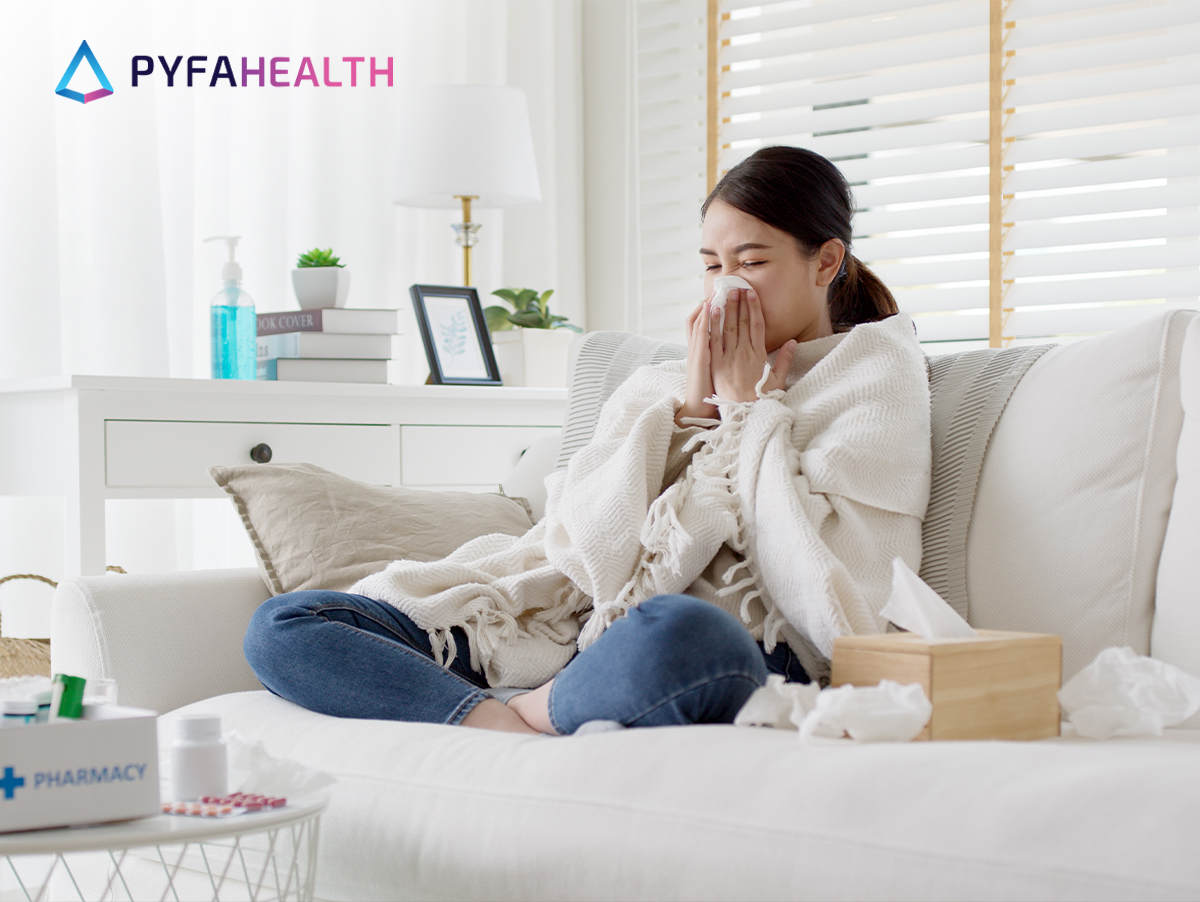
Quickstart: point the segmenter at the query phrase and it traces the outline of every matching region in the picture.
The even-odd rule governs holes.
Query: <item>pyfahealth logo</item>
[[[85,39],[80,45],[75,55],[59,82],[55,90],[57,95],[85,104],[110,95],[114,92],[112,86]],[[102,88],[84,94],[67,88],[81,61],[86,58]]]
[[[256,79],[260,88],[269,83],[273,87],[300,87],[306,84],[316,87],[341,87],[348,81],[350,87],[358,87],[360,76],[373,87],[385,77],[387,87],[393,87],[393,59],[359,56],[342,58],[334,63],[335,71],[331,72],[331,57],[315,58],[320,62],[323,78],[319,77],[312,57],[301,57],[293,79],[289,72],[291,57],[257,57],[257,66],[252,58],[242,57],[240,61],[240,85],[229,56],[217,56],[207,82],[209,86],[248,87]],[[56,94],[85,104],[112,94],[113,87],[85,39],[55,89]],[[156,61],[169,89],[175,87],[177,74],[186,77],[187,87],[204,84],[209,57],[205,55],[187,56],[186,68],[181,69],[184,57],[178,54],[172,62],[160,54]],[[103,87],[85,94],[69,89],[68,85],[85,58]],[[156,72],[155,57],[148,55],[133,55],[130,60],[131,86],[136,88]]]
[[[342,87],[347,77],[344,70],[331,74],[330,57],[323,57],[323,83],[318,77],[312,57],[301,57],[293,82],[289,71],[291,57],[270,57],[268,66],[266,57],[259,56],[255,67],[253,58],[242,57],[240,63],[240,87],[248,87],[256,77],[259,87],[265,87],[268,75],[271,87],[300,87],[307,82],[313,87]],[[184,57],[178,56],[171,62],[161,54],[157,59],[168,88],[174,87],[177,73],[181,77],[186,74],[186,87],[194,87],[194,80],[202,86],[208,68],[201,63],[207,63],[209,57],[205,55],[187,56],[186,70],[180,70]],[[349,65],[348,78],[350,87],[358,87],[361,63],[363,78],[369,73],[370,87],[376,87],[377,77],[386,76],[388,88],[393,86],[393,57],[386,57],[386,66],[377,65],[376,57],[341,57],[341,63]],[[239,83],[229,56],[216,56],[207,87],[217,87],[219,82],[228,87],[238,87]],[[131,83],[134,88],[155,72],[155,57],[148,55],[136,55],[131,58]],[[334,80],[335,76],[344,80]]]

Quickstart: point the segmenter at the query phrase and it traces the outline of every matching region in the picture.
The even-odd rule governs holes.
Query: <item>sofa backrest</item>
[[[931,509],[926,521],[923,576],[977,627],[1055,633],[1064,637],[1064,679],[1071,676],[1109,645],[1129,645],[1142,654],[1149,654],[1157,570],[1175,487],[1175,455],[1182,423],[1179,370],[1187,328],[1196,312],[1177,310],[1103,336],[1061,346],[980,351],[930,358],[935,452]],[[686,346],[619,332],[594,332],[575,345],[567,413],[556,468],[565,467],[573,453],[590,440],[602,403],[638,366],[686,356]]]
[[[1155,611],[1151,637],[1151,654],[1200,678],[1200,316],[1194,316],[1188,326],[1180,367],[1180,390],[1184,418],[1176,454],[1176,480],[1170,515],[1161,553],[1155,591]],[[1183,725],[1200,730],[1200,711]]]

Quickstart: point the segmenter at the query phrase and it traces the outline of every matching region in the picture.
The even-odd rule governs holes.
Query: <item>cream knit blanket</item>
[[[721,420],[680,430],[673,422],[687,389],[684,360],[639,369],[606,401],[591,442],[573,456],[568,467],[548,476],[545,517],[524,536],[487,535],[467,543],[439,562],[397,561],[354,585],[349,591],[391,603],[428,632],[440,662],[456,653],[451,628],[461,627],[469,640],[471,665],[484,672],[491,686],[534,687],[547,681],[629,608],[657,594],[690,592],[734,612],[771,649],[781,635],[813,665],[803,646],[828,659],[836,636],[882,633],[886,625],[879,615],[890,590],[890,561],[898,555],[916,572],[921,559],[921,529],[930,487],[930,409],[926,366],[909,317],[901,315],[856,327],[786,391],[761,392],[753,403],[716,400]]]

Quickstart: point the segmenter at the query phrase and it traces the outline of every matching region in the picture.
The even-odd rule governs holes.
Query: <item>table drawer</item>
[[[213,485],[205,470],[212,465],[227,466],[253,463],[249,450],[262,443],[272,450],[271,463],[307,462],[363,482],[384,485],[400,485],[399,427],[391,425],[296,424],[122,420],[106,420],[105,424],[106,484],[111,487],[209,487]]]
[[[558,427],[456,426],[401,426],[401,477],[405,486],[496,485],[508,476],[524,451],[540,438],[556,431]]]

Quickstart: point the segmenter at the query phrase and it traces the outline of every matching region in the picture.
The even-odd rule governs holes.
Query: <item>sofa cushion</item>
[[[1151,640],[1152,655],[1200,677],[1200,317],[1195,317],[1188,328],[1180,368],[1182,404],[1184,419],[1176,456],[1177,480],[1158,573],[1155,614]],[[1200,712],[1187,723],[1194,728],[1200,728]]]
[[[538,439],[523,453],[515,467],[505,478],[501,487],[506,494],[526,499],[530,506],[531,517],[536,524],[544,514],[547,492],[544,479],[553,470],[559,453],[562,431],[556,429],[552,434]]]
[[[492,533],[520,536],[533,526],[527,502],[495,493],[438,492],[363,484],[307,463],[210,467],[208,473],[231,497],[251,540],[264,581],[274,594],[320,588],[344,591],[361,578],[381,570],[397,559],[424,561],[442,559],[469,540]]]
[[[648,728],[563,738],[522,736],[438,725],[330,718],[260,691],[209,699],[176,713],[209,711],[248,741],[262,740],[268,753],[326,771],[338,780],[322,823],[316,895],[326,899],[992,899],[1195,898],[1200,895],[1200,858],[1194,848],[1200,825],[1200,734],[1178,731],[1162,739],[1110,741],[972,742],[800,746],[795,732],[721,726]],[[170,715],[160,719],[159,737],[174,736]]]
[[[1051,348],[1034,363],[1014,391],[992,435],[979,480],[967,545],[968,587],[972,623],[978,627],[1055,633],[1064,638],[1064,679],[1069,679],[1108,645],[1129,645],[1141,654],[1149,654],[1156,576],[1175,484],[1175,458],[1182,421],[1179,368],[1185,333],[1195,312],[1177,310],[1101,337]]]

